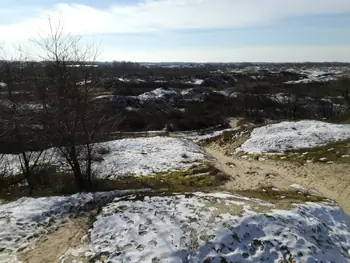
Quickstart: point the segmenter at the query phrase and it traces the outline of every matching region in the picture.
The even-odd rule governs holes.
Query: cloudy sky
[[[350,61],[350,0],[97,0],[0,0],[0,41],[1,45],[27,44],[29,39],[37,37],[39,33],[43,34],[48,31],[47,22],[49,16],[53,20],[61,20],[67,32],[83,36],[86,41],[92,40],[101,45],[100,61],[122,60],[158,62],[163,61],[226,62],[254,61],[258,62],[307,61]]]

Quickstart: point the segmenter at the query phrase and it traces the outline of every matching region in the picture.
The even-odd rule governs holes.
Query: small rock
[[[266,161],[266,158],[262,157],[258,157],[260,158],[257,160],[262,161]]]
[[[341,158],[350,158],[350,155],[342,155]]]
[[[248,159],[248,156],[247,155],[243,155],[242,157],[241,155],[241,158],[246,159]]]
[[[288,158],[285,156],[280,157],[281,160],[284,160]]]
[[[327,150],[329,152],[334,151],[334,148],[331,148]]]
[[[327,164],[334,164],[334,161],[328,161]]]
[[[314,161],[309,159],[305,161],[308,163],[313,163]]]
[[[309,152],[305,152],[301,154],[304,156],[308,154],[308,153]]]
[[[225,164],[227,165],[231,168],[235,167],[237,165],[231,162],[229,162]]]
[[[319,161],[324,162],[328,161],[327,160],[327,158],[323,157],[324,158],[320,158]]]
[[[277,177],[280,175],[278,173],[274,172],[268,172],[270,173],[266,173],[265,177]]]

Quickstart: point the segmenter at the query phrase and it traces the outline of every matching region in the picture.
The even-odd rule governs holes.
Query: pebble
[[[323,157],[324,158],[320,158],[319,161],[324,162],[328,161],[327,160],[327,158]]]
[[[342,155],[341,158],[350,158],[350,155]]]
[[[270,173],[266,173],[265,177],[277,177],[280,175],[278,173],[274,172],[268,172]]]

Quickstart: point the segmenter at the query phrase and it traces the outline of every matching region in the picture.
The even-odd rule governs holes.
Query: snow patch
[[[139,99],[143,101],[152,100],[156,100],[161,99],[167,97],[167,98],[178,95],[176,91],[171,89],[167,90],[162,88],[158,88],[154,90],[149,92],[144,93],[138,96]]]
[[[118,199],[103,208],[101,213],[94,223],[90,233],[90,244],[75,251],[83,257],[113,263],[120,262],[166,262],[170,263],[191,262],[281,262],[285,259],[289,262],[344,262],[350,262],[350,219],[339,207],[324,203],[309,203],[297,206],[294,210],[288,211],[275,210],[266,214],[259,214],[250,210],[250,206],[239,200],[231,199],[225,194],[219,194],[212,196],[203,195],[186,196],[182,195],[162,197],[145,197],[141,200],[135,196],[122,200]],[[62,263],[67,263],[63,256]]]
[[[148,175],[153,173],[184,169],[188,169],[194,165],[199,164],[197,160],[202,160],[206,159],[204,152],[201,147],[200,147],[189,140],[177,138],[165,137],[158,137],[145,138],[123,139],[99,144],[97,147],[106,147],[110,149],[109,153],[103,156],[104,161],[94,164],[94,169],[100,178],[114,178],[121,176],[131,175],[140,176]],[[184,153],[187,158],[184,158]]]
[[[350,138],[350,125],[340,125],[311,120],[303,120],[305,121],[293,122],[282,122],[277,124],[273,124],[254,129],[249,139],[242,145],[240,149],[245,152],[254,154],[263,153],[279,153],[291,150],[323,146],[331,142],[343,140]]]
[[[94,144],[94,149],[100,160],[93,163],[92,167],[98,178],[105,178],[114,179],[120,176],[142,176],[154,173],[188,169],[194,165],[199,165],[201,160],[205,160],[206,156],[202,148],[189,140],[181,138],[164,137],[156,136],[157,137],[126,139],[118,140]],[[58,150],[53,147],[44,151],[38,162],[40,164],[49,164],[59,166],[62,170],[70,168],[65,166],[66,162]],[[21,172],[21,168],[20,155],[4,154],[0,166],[0,171],[6,171],[8,175],[14,175]],[[105,153],[99,154],[99,149],[105,149]],[[34,152],[31,159],[35,160],[34,156],[40,153]]]
[[[83,211],[88,204],[104,204],[123,194],[129,194],[136,191],[115,191],[103,193],[82,193],[69,196],[62,196],[42,198],[23,198],[11,203],[0,205],[0,263],[13,263],[18,262],[16,258],[16,252],[24,249],[33,244],[39,237],[48,233],[61,223],[62,221],[71,216]]]

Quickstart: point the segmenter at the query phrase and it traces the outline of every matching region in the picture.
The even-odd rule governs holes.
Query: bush
[[[108,147],[100,147],[96,149],[96,153],[100,155],[105,155],[110,153],[111,151],[112,150]]]
[[[97,154],[93,154],[92,157],[92,161],[95,162],[100,162],[104,161],[104,159],[101,155]]]

